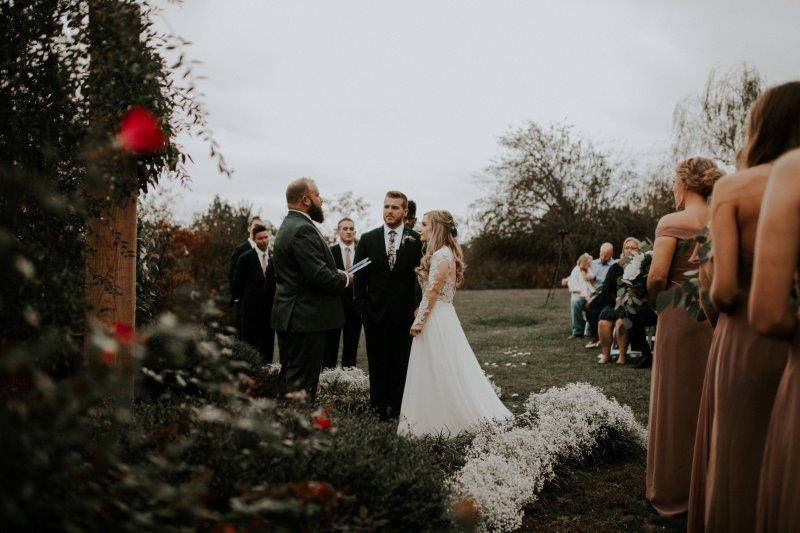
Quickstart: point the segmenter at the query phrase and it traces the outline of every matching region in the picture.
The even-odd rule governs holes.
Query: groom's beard
[[[321,207],[314,204],[310,204],[308,212],[308,216],[314,221],[318,223],[324,223],[324,215]]]

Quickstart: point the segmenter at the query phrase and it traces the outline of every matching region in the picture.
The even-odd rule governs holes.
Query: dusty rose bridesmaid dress
[[[743,252],[739,267],[740,285],[744,290],[738,308],[732,313],[720,313],[709,356],[709,369],[706,376],[695,444],[688,526],[690,531],[754,531],[757,495],[765,439],[777,389],[788,357],[789,344],[758,335],[748,326],[747,299],[753,258],[751,253]]]
[[[681,309],[670,308],[659,314],[651,380],[650,411],[646,475],[646,496],[658,513],[666,517],[673,517],[687,512],[694,442],[701,393],[712,334],[712,329],[708,322],[699,322]],[[684,273],[695,268],[689,261],[690,253],[681,249],[680,242],[696,235],[700,230],[658,226],[656,237],[664,236],[678,238],[679,245],[672,262],[668,281],[670,286],[684,282]]]
[[[756,531],[767,532],[793,532],[800,531],[800,341],[796,340],[791,347],[787,364],[785,368],[777,391],[769,424],[763,457],[756,514]]]

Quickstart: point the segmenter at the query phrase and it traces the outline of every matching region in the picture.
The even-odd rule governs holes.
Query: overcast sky
[[[183,220],[207,205],[216,193],[235,203],[246,201],[276,224],[286,211],[283,196],[286,184],[298,176],[314,176],[324,197],[351,190],[371,203],[377,221],[384,191],[398,188],[417,201],[422,211],[443,207],[462,217],[482,191],[474,179],[497,152],[497,136],[527,121],[566,121],[603,146],[646,160],[664,147],[671,131],[671,115],[676,101],[701,89],[710,69],[748,61],[773,83],[800,78],[800,1],[545,1],[298,1],[187,0],[182,7],[167,7],[162,18],[172,31],[192,41],[190,56],[203,62],[196,71],[209,78],[199,83],[205,93],[211,126],[235,175],[230,179],[220,176],[201,141],[186,143],[195,160],[189,189],[180,190],[174,210]]]

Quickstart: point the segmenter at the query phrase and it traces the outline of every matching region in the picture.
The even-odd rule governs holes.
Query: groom
[[[422,245],[419,234],[404,225],[408,207],[407,197],[400,191],[388,191],[384,200],[383,225],[363,235],[356,248],[355,263],[368,257],[372,264],[357,273],[354,292],[355,309],[363,315],[364,330],[369,369],[371,406],[383,421],[399,417],[412,340],[409,331],[414,319],[414,312],[419,302],[415,269],[419,266],[422,253]]]

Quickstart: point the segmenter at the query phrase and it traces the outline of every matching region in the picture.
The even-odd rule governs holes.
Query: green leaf
[[[660,312],[665,310],[670,307],[671,307],[672,303],[672,294],[667,291],[663,291],[658,294],[656,303],[657,309]]]
[[[677,306],[680,304],[682,300],[684,295],[682,290],[680,286],[676,286],[673,290],[673,306]]]

